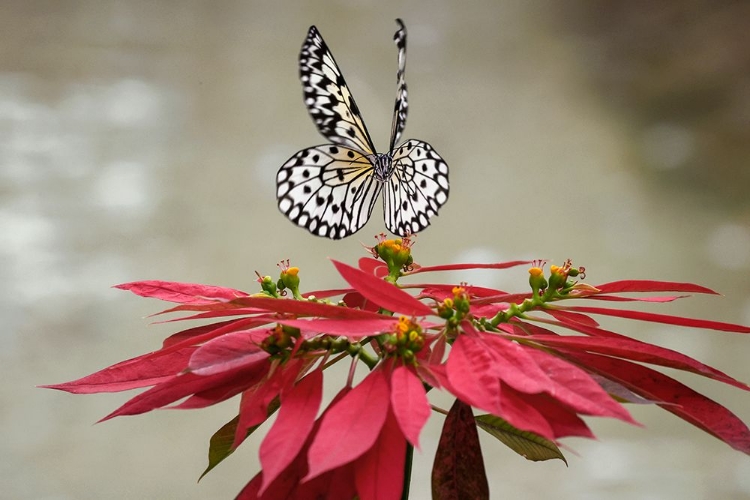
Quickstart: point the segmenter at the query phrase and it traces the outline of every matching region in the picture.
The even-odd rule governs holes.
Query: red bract
[[[260,449],[260,459],[264,470],[263,485],[259,493],[263,492],[291,463],[298,454],[314,424],[322,398],[322,392],[323,372],[318,369],[305,376],[300,382],[281,395],[281,404],[278,418],[264,440]]]
[[[419,433],[430,416],[430,408],[425,389],[422,382],[412,367],[402,365],[395,368],[391,375],[391,389],[390,394],[392,411],[406,439],[414,446],[419,448]]]
[[[530,290],[511,293],[490,288],[427,283],[395,284],[410,275],[449,270],[484,269],[489,272],[521,265],[525,261],[491,264],[461,264],[421,267],[412,261],[410,240],[386,240],[369,250],[382,260],[361,259],[358,268],[334,261],[335,268],[350,288],[299,293],[299,270],[284,263],[279,281],[260,277],[261,292],[252,294],[221,287],[157,281],[134,282],[117,287],[177,304],[163,313],[189,313],[169,321],[223,317],[223,321],[183,330],[167,338],[159,350],[114,365],[76,381],[46,386],[74,393],[112,392],[150,386],[102,420],[164,408],[203,408],[239,395],[238,415],[212,437],[208,472],[227,456],[277,410],[279,414],[260,447],[261,470],[238,495],[242,499],[313,498],[397,499],[408,485],[412,446],[418,447],[420,434],[432,411],[448,414],[433,471],[433,495],[446,499],[468,490],[485,497],[487,484],[476,434],[477,425],[532,461],[563,457],[555,443],[567,436],[594,437],[581,416],[609,417],[636,424],[621,401],[658,405],[746,454],[750,452],[750,431],[729,410],[642,363],[686,371],[748,390],[745,384],[686,355],[606,330],[601,324],[608,316],[737,333],[750,333],[749,327],[715,321],[586,305],[569,305],[570,301],[607,301],[627,304],[673,302],[687,293],[716,293],[694,284],[639,280],[618,281],[594,287],[575,280],[583,277],[583,269],[552,266],[547,277],[539,266],[530,268]],[[326,367],[346,359],[351,363],[349,378],[339,382],[339,393],[319,416]],[[450,412],[431,406],[427,395],[433,388],[450,392],[457,400]],[[370,371],[355,372],[361,361]],[[474,417],[471,408],[488,413]]]
[[[309,469],[306,479],[311,479],[331,470],[351,462],[370,450],[375,443],[387,416],[389,408],[388,383],[381,370],[375,369],[358,385],[344,396],[336,405],[332,405],[330,410],[321,421],[321,425],[313,441],[308,455]]]

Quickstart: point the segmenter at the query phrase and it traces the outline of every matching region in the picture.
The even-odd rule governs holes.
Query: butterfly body
[[[389,180],[393,173],[394,169],[393,158],[390,152],[388,153],[377,153],[373,155],[369,155],[368,158],[372,164],[374,169],[373,174],[375,176],[376,180],[383,183]]]
[[[399,28],[394,37],[399,53],[398,85],[389,152],[377,153],[357,106],[331,53],[316,28],[311,26],[300,53],[300,77],[303,87],[304,101],[317,128],[331,143],[304,149],[292,156],[280,169],[277,175],[277,199],[279,208],[291,221],[318,236],[340,239],[349,236],[363,227],[369,219],[379,194],[383,191],[384,216],[387,230],[402,236],[418,232],[429,225],[430,219],[447,200],[449,191],[448,166],[429,144],[412,138],[395,147],[404,128],[408,108],[406,84],[404,78],[405,65],[406,33],[403,23],[398,19]]]

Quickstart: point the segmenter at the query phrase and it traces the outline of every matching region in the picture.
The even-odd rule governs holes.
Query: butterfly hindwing
[[[431,217],[435,216],[442,205],[447,201],[449,193],[448,166],[432,147],[426,142],[410,139],[392,151],[393,163],[393,174],[386,184],[384,195],[384,212],[386,228],[392,233],[402,236],[419,232],[429,226]]]
[[[352,148],[367,154],[375,153],[373,144],[353,97],[333,56],[316,27],[312,26],[302,47],[299,58],[300,70],[300,78],[303,86],[304,100],[310,114],[320,133],[333,143]]]
[[[298,152],[285,163],[277,173],[277,200],[279,208],[292,222],[318,236],[339,239],[349,236],[365,225],[369,218],[382,185],[376,181],[372,173],[373,169],[371,162],[358,151],[338,145],[328,144],[305,149]]]

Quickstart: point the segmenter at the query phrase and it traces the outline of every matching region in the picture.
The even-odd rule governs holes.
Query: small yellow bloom
[[[288,275],[295,276],[299,273],[299,268],[297,267],[289,267],[289,268],[284,271],[283,269],[282,272],[283,273],[284,273]]]
[[[543,274],[543,270],[539,267],[531,267],[528,272],[531,276],[536,277],[537,277]],[[555,267],[557,266],[553,266],[551,267]]]

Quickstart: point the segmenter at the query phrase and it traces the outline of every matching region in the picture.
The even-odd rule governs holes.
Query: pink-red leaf
[[[445,335],[438,335],[437,337],[433,337],[434,340],[428,353],[427,359],[429,363],[438,364],[442,363],[445,356],[447,341]],[[421,356],[424,350],[419,352],[417,357],[422,357]]]
[[[314,424],[317,413],[321,403],[323,376],[322,370],[318,369],[311,372],[297,383],[291,390],[282,394],[279,415],[260,446],[260,460],[263,470],[263,485],[260,490],[261,494],[287,467],[294,459],[302,448]]]
[[[718,293],[708,288],[698,285],[689,283],[645,280],[623,280],[597,285],[596,288],[602,293],[618,293],[641,292],[675,292],[696,293],[711,294],[718,295]]]
[[[307,298],[312,297],[319,299],[332,297],[340,295],[344,295],[353,291],[350,287],[345,289],[340,289],[320,290],[309,292],[303,293],[302,296],[307,299]]]
[[[186,340],[201,336],[207,333],[233,325],[242,320],[238,319],[234,319],[221,322],[209,324],[191,328],[172,334],[163,341],[162,346],[164,348],[172,346]],[[197,345],[202,342],[196,342]]]
[[[750,333],[750,327],[734,324],[715,321],[651,313],[616,309],[582,306],[572,306],[570,307],[560,307],[559,309],[578,312],[594,314],[599,314],[630,319],[683,326],[723,331],[739,333]]]
[[[106,392],[116,392],[154,385],[170,379],[185,369],[190,357],[197,347],[186,347],[178,350],[166,351],[159,351],[143,355],[118,363],[87,376],[73,381],[60,384],[46,385],[40,387],[55,389],[77,394],[86,394]]]
[[[532,263],[532,261],[523,261],[520,260],[501,263],[481,264],[477,263],[469,264],[453,264],[421,267],[412,271],[404,273],[408,275],[427,272],[460,270],[481,269],[505,269],[522,265],[526,265]]]
[[[300,483],[295,491],[295,495],[290,498],[308,500],[331,499],[337,499],[348,500],[357,498],[355,482],[355,463],[342,466],[320,475],[311,480]],[[267,500],[275,500],[282,497],[275,496]]]
[[[553,433],[555,439],[572,436],[576,437],[595,438],[595,436],[582,419],[574,411],[567,407],[558,400],[547,394],[535,394],[531,395],[525,394],[522,395],[518,394],[523,400],[541,414],[552,429]]]
[[[358,385],[351,390],[323,416],[321,424],[308,453],[309,472],[304,480],[309,480],[319,475],[353,461],[361,456],[373,446],[384,424],[389,407],[389,394],[388,385],[382,370],[374,370]]]
[[[325,498],[327,494],[329,498],[353,498],[355,494],[352,464],[336,469],[329,473],[321,475],[311,481],[300,484],[301,479],[306,475],[308,470],[307,453],[320,425],[322,417],[314,423],[313,428],[305,440],[303,447],[290,465],[265,490],[262,496],[257,495],[263,481],[261,471],[243,490],[238,497],[247,500],[254,499],[271,500],[291,498],[298,499],[306,499]],[[323,415],[344,396],[348,393],[348,387],[339,392],[326,410]]]
[[[535,335],[517,338],[531,339],[547,346],[572,348],[590,352],[594,352],[642,362],[660,365],[691,372],[729,384],[744,390],[750,390],[747,385],[716,369],[702,363],[686,355],[669,349],[614,334],[618,336],[598,337],[577,337],[553,335]]]
[[[380,315],[378,318],[356,319],[336,319],[324,318],[302,319],[291,319],[281,318],[277,321],[284,325],[295,327],[304,330],[338,336],[345,336],[350,339],[356,341],[361,339],[367,336],[374,335],[393,330],[399,319],[393,317]]]
[[[455,341],[452,347],[446,363],[446,377],[454,393],[464,401],[473,406],[492,413],[498,412],[500,399],[499,380],[496,374],[496,359],[485,349],[478,345],[475,340],[468,339],[466,335],[459,335]]]
[[[663,296],[641,297],[625,297],[614,295],[591,295],[584,298],[607,302],[635,302],[658,303],[665,303],[672,302],[678,299],[689,297],[690,296]]]
[[[256,500],[260,499],[259,491],[263,480],[262,471],[256,474],[243,488],[238,494],[235,498],[235,500]]]
[[[392,312],[399,312],[411,316],[427,316],[433,314],[432,309],[394,285],[365,272],[337,261],[333,260],[334,265],[338,271],[347,282],[369,300]]]
[[[236,449],[244,440],[248,434],[248,430],[257,425],[265,421],[268,417],[268,408],[270,404],[281,392],[283,379],[281,370],[277,369],[269,378],[256,383],[243,392],[241,398],[240,403],[239,420],[235,432],[234,440],[231,448]]]
[[[208,311],[201,314],[173,319],[166,322],[227,316],[274,313],[288,313],[292,314],[327,317],[358,318],[373,317],[375,314],[336,305],[305,300],[283,299],[253,296],[239,298],[229,302],[217,302],[209,304],[195,305],[182,305],[157,313],[162,314],[181,311]]]
[[[183,305],[175,307],[152,314],[148,317],[153,317],[175,312],[190,311],[205,311],[194,315],[184,316],[154,322],[154,324],[164,324],[184,321],[225,317],[258,315],[267,312],[256,308],[243,308],[229,302],[216,302],[208,305]]]
[[[556,435],[554,428],[554,424],[548,421],[546,416],[542,413],[541,408],[537,408],[533,403],[537,400],[531,395],[521,393],[504,383],[500,383],[500,389],[501,395],[499,407],[495,414],[506,420],[512,425],[522,430],[529,431],[551,440],[554,440]]]
[[[393,413],[405,437],[415,448],[419,449],[419,434],[430,416],[431,410],[423,384],[417,375],[409,368],[405,366],[397,366],[391,374],[391,402]]]
[[[163,348],[177,348],[183,346],[202,344],[212,339],[225,334],[242,330],[247,330],[270,323],[276,319],[272,316],[260,316],[262,317],[245,318],[232,320],[187,330],[176,333],[164,340],[163,344]]]
[[[545,391],[551,398],[560,402],[579,413],[590,415],[616,418],[632,424],[638,425],[625,408],[609,396],[596,381],[591,378],[584,370],[566,361],[547,353],[533,349],[529,349],[530,356],[536,363],[549,377],[553,384],[552,390]]]
[[[342,300],[348,307],[352,308],[356,308],[368,311],[377,312],[380,310],[379,306],[363,297],[362,294],[357,291],[352,291],[344,296]]]
[[[210,376],[202,376],[191,373],[186,373],[175,376],[132,398],[112,413],[100,420],[100,422],[108,420],[117,416],[141,414],[165,406],[192,394],[221,386],[230,382],[235,378],[241,379],[252,371],[252,366]]]
[[[552,308],[545,308],[543,311],[561,322],[565,324],[580,324],[592,327],[598,327],[600,324],[588,316],[568,311],[560,310]]]
[[[406,441],[392,412],[389,412],[379,437],[372,448],[355,462],[355,479],[356,489],[360,500],[398,500],[401,496],[403,485],[403,480],[406,446]]]
[[[509,294],[505,293],[498,295],[482,297],[472,301],[472,307],[482,305],[500,303],[514,303],[519,304],[533,295],[529,292],[525,293],[521,293]]]
[[[218,299],[229,300],[248,295],[247,293],[229,288],[189,283],[171,282],[156,280],[146,280],[115,285],[114,288],[130,291],[140,296],[155,298],[166,301],[178,303],[205,304],[214,302]]]
[[[192,356],[188,366],[191,371],[199,375],[211,375],[262,362],[269,357],[268,353],[260,348],[259,342],[268,336],[268,332],[254,331],[249,332],[243,331],[226,334],[209,341],[198,349]]]
[[[737,450],[750,455],[750,430],[740,419],[726,408],[673,379],[650,368],[634,363],[605,356],[570,351],[565,349],[566,356],[582,365],[622,384],[645,398],[664,402],[663,408],[721,440]]]
[[[489,489],[480,444],[472,411],[469,406],[457,399],[453,405],[446,418],[436,454],[432,474],[432,498],[437,500],[474,499],[478,500],[489,499]]]
[[[382,278],[388,275],[388,268],[386,264],[382,261],[376,259],[363,257],[359,259],[358,264],[359,268],[363,271],[373,275],[377,277]]]
[[[440,301],[446,298],[453,298],[453,289],[459,285],[445,284],[410,284],[402,286],[403,288],[420,289],[422,290],[418,297],[428,297]],[[464,285],[462,286],[472,299],[482,297],[493,297],[505,293],[503,291],[472,285]]]
[[[176,405],[167,407],[167,409],[191,409],[204,408],[223,401],[236,395],[259,382],[263,377],[267,375],[271,365],[267,358],[261,362],[252,365],[248,372],[244,372],[242,377],[236,377],[229,380],[226,383],[197,392],[180,403]]]
[[[236,305],[245,305],[255,307],[271,312],[284,313],[289,313],[304,316],[315,316],[333,318],[361,319],[382,318],[382,315],[372,312],[335,305],[318,302],[313,302],[304,300],[280,299],[261,297],[243,297],[232,302]]]
[[[489,352],[497,356],[496,371],[501,380],[520,393],[529,394],[545,393],[556,400],[580,413],[598,416],[612,417],[636,424],[626,409],[613,400],[588,373],[572,364],[536,349],[517,344],[491,334],[480,334],[482,338],[489,348]],[[529,337],[512,337],[517,339],[526,338],[538,339],[539,335]],[[565,340],[569,337],[544,336]],[[522,396],[526,401],[530,399]]]
[[[554,386],[551,380],[537,364],[532,357],[532,349],[526,347],[493,334],[479,334],[467,321],[461,325],[465,331],[475,332],[476,336],[467,336],[466,346],[471,348],[474,353],[481,351],[485,352],[495,360],[490,369],[494,376],[521,392],[528,393],[548,392],[552,391]]]

